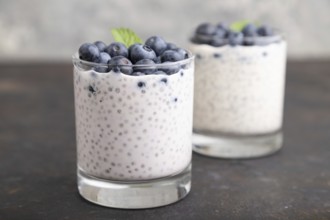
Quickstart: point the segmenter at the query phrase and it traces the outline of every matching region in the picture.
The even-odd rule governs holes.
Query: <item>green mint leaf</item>
[[[233,23],[230,25],[230,29],[237,32],[241,32],[246,25],[250,23],[252,23],[248,20],[240,20],[242,21],[237,21]]]
[[[142,43],[141,37],[140,39],[131,29],[127,28],[116,28],[111,30],[112,35],[115,41],[118,42],[123,43],[127,48],[132,45],[136,43]]]

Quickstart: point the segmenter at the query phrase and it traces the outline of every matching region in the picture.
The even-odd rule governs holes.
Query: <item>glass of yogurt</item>
[[[163,58],[156,45],[155,52],[157,58],[151,57],[156,62],[146,61],[140,62],[131,55],[132,48],[126,48],[125,53],[121,55],[112,54],[107,62],[100,63],[99,59],[95,62],[84,60],[78,53],[73,56],[74,72],[74,87],[75,103],[78,179],[79,192],[85,199],[103,206],[132,209],[158,207],[178,201],[187,195],[190,190],[191,178],[192,130],[193,93],[194,77],[194,57],[189,55],[178,61],[165,61],[169,58]],[[148,46],[139,44],[142,49],[149,51],[153,50]],[[175,45],[169,44],[167,49],[172,50]],[[111,55],[111,49],[102,49],[98,51],[107,51]],[[142,51],[137,51],[137,56]],[[127,57],[123,56],[127,52]]]
[[[285,82],[286,52],[286,43],[282,35],[267,26],[257,27],[249,22],[239,31],[233,31],[222,23],[216,25],[205,23],[198,26],[190,44],[190,49],[196,56],[195,86],[193,135],[194,151],[204,155],[223,158],[248,158],[259,157],[271,154],[279,150],[282,145],[282,131],[283,105]]]

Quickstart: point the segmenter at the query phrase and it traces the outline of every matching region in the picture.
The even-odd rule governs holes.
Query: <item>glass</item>
[[[194,111],[194,121],[193,150],[198,153],[209,156],[223,158],[248,158],[259,157],[271,154],[279,150],[282,146],[282,125],[286,59],[286,43],[282,36],[278,36],[255,38],[259,45],[249,46],[229,46],[215,47],[204,44],[190,44],[190,49],[196,56]]]
[[[180,200],[189,193],[191,181],[192,125],[194,73],[194,56],[182,61],[164,64],[146,65],[126,65],[114,66],[92,63],[81,60],[75,54],[73,57],[77,152],[77,172],[79,193],[86,199],[94,203],[105,206],[119,208],[148,208],[166,205]],[[141,69],[156,69],[174,73],[170,75],[163,74],[141,75],[137,76],[124,74],[132,70],[137,71]]]

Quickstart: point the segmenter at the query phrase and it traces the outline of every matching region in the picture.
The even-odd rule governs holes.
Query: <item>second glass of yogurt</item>
[[[286,43],[281,35],[267,26],[256,27],[252,24],[246,24],[242,31],[233,31],[223,24],[215,25],[207,23],[199,25],[189,47],[196,57],[194,112],[194,134],[193,138],[194,146],[194,151],[208,156],[224,158],[250,158],[268,155],[278,151],[282,146],[282,131],[283,105],[285,81],[286,53]]]
[[[76,122],[78,172],[78,186],[80,194],[89,201],[105,206],[119,208],[150,208],[169,204],[178,201],[187,195],[190,190],[191,173],[192,137],[192,121],[194,74],[194,57],[190,56],[180,61],[148,64],[130,63],[124,56],[118,56],[119,64],[89,62],[81,59],[76,53],[73,57],[74,69],[74,83]],[[151,52],[151,48],[144,45],[136,45],[143,51]],[[118,51],[122,45],[113,45],[114,51]],[[87,44],[86,49],[96,47]],[[112,54],[112,60],[116,60],[116,56]]]

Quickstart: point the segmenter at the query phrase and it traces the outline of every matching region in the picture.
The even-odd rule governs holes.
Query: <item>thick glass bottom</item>
[[[278,131],[273,133],[260,135],[251,136],[229,135],[210,135],[203,133],[198,133],[194,132],[193,139],[193,150],[198,153],[204,155],[214,157],[229,159],[238,159],[255,158],[269,155],[274,153],[281,149],[283,140],[283,136],[282,131]]]
[[[191,163],[182,171],[175,175],[163,178],[151,180],[131,182],[133,181],[124,182],[120,181],[112,181],[103,179],[99,179],[91,176],[78,169],[77,173],[78,179],[78,187],[80,195],[87,200],[96,204],[109,207],[127,209],[137,209],[158,207],[170,204],[178,201],[185,197],[189,193],[191,186]]]

